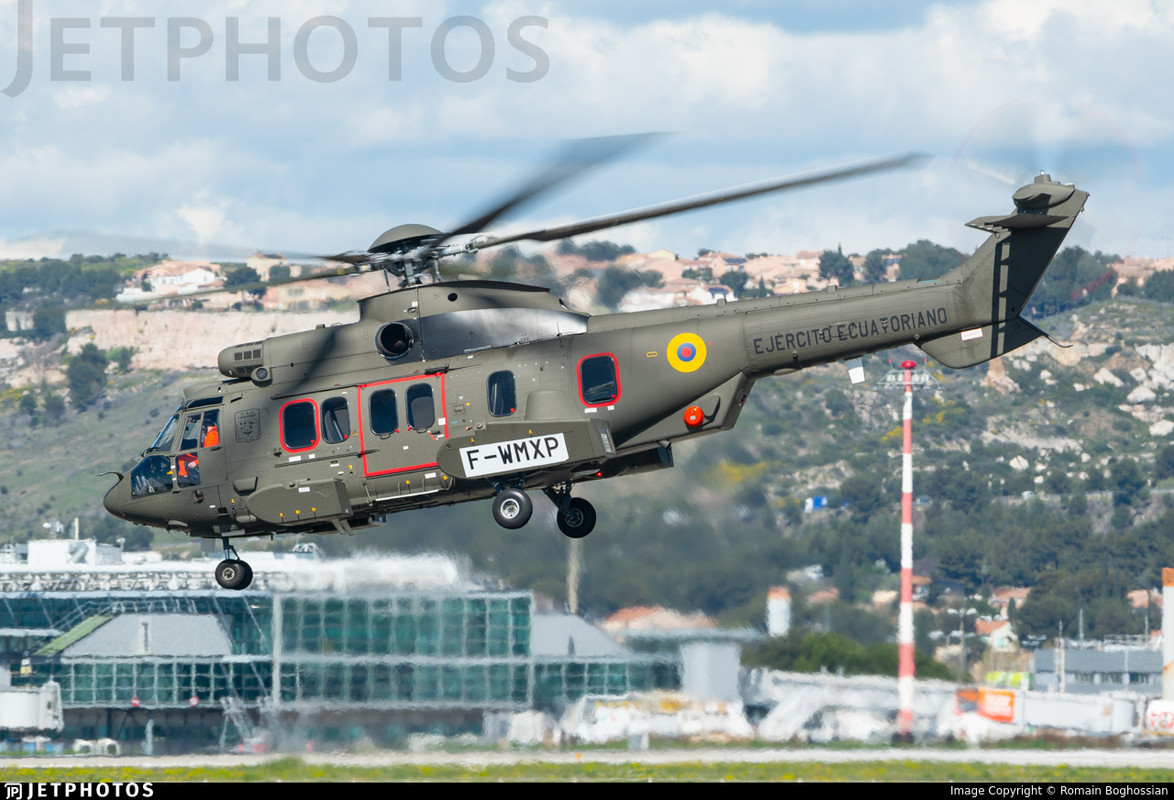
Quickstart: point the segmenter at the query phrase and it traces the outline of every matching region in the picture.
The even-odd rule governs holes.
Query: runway
[[[99,757],[25,757],[0,759],[0,769],[76,768],[185,768],[254,765],[295,756],[308,764],[366,767],[398,765],[454,765],[468,767],[538,763],[566,764],[581,763],[668,765],[682,763],[855,763],[879,761],[1040,766],[1165,768],[1174,767],[1174,751],[1165,748],[1040,750],[1034,749],[967,749],[895,748],[836,750],[813,748],[764,748],[715,747],[642,750],[535,750],[475,751],[457,753],[386,751],[360,755],[341,753],[278,753],[263,755],[203,755]]]

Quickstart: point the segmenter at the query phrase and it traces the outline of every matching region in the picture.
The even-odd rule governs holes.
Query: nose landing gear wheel
[[[247,587],[251,582],[253,575],[251,568],[246,562],[234,559],[226,559],[219,563],[215,570],[215,579],[222,588],[233,590],[241,590]]]
[[[492,509],[493,517],[498,524],[507,529],[517,529],[523,527],[529,520],[533,512],[533,503],[527,494],[521,490],[510,488],[502,491],[494,498]]]
[[[578,539],[587,536],[594,528],[596,521],[596,512],[591,503],[585,499],[578,497],[570,499],[566,512],[560,510],[557,514],[556,521],[560,531],[569,538]]]

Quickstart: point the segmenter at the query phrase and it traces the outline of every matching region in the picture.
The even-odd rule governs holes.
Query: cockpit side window
[[[287,451],[294,452],[313,448],[317,443],[318,437],[316,404],[311,400],[289,402],[282,407],[280,415],[281,434],[283,445]]]
[[[159,455],[151,455],[144,458],[131,472],[131,495],[136,498],[143,497],[158,493],[170,492],[173,487],[173,471],[170,457]]]
[[[186,417],[184,423],[183,432],[178,450],[183,451],[194,449],[198,446],[201,420],[202,415],[198,413]]]
[[[201,448],[213,447],[220,444],[219,419],[219,409],[214,409],[202,413],[197,412],[185,418],[183,426],[183,431],[177,450],[181,452]]]
[[[220,445],[219,415],[219,410],[211,410],[205,412],[202,425],[201,424],[200,447],[205,448]]]

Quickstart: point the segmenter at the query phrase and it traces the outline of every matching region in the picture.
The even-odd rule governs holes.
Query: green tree
[[[615,266],[608,266],[604,271],[597,283],[597,295],[599,302],[611,309],[615,310],[623,298],[629,291],[645,286],[663,286],[663,276],[658,272],[652,270],[646,271],[638,271]]]
[[[1154,472],[1155,478],[1159,480],[1171,477],[1174,477],[1174,445],[1167,445],[1157,452],[1155,459]]]
[[[130,364],[135,351],[133,347],[126,346],[113,348],[107,355],[108,359],[114,361],[117,365],[118,372],[124,374],[130,372]]]
[[[938,569],[945,578],[960,582],[968,595],[973,593],[984,583],[983,552],[981,538],[975,530],[969,530],[964,535],[951,538],[937,545],[935,549],[939,559]]]
[[[73,405],[77,410],[82,411],[90,405],[104,390],[106,383],[106,370],[108,363],[106,356],[92,343],[87,343],[78,354],[71,359],[67,371],[67,378],[70,389],[70,398]]]
[[[863,266],[863,280],[867,283],[878,283],[884,281],[886,277],[887,268],[885,262],[885,257],[891,254],[892,251],[888,249],[874,249],[867,254]]]
[[[1043,275],[1031,301],[1031,306],[1043,315],[1050,315],[1091,301],[1109,299],[1115,282],[1110,266],[1120,260],[1118,256],[1097,251],[1093,254],[1076,245],[1061,250]]]
[[[683,278],[701,281],[707,283],[713,283],[715,280],[711,266],[696,268],[686,268],[682,273]]]
[[[844,256],[841,249],[837,247],[837,251],[825,250],[821,255],[819,261],[819,275],[826,280],[835,280],[840,287],[848,286],[853,280],[853,268],[848,258]]]
[[[1049,493],[1059,495],[1068,494],[1072,489],[1072,482],[1066,473],[1058,469],[1054,469],[1047,474],[1044,482],[1044,486]]]
[[[725,273],[720,276],[720,282],[724,285],[732,289],[736,298],[742,298],[745,290],[745,286],[750,277],[745,273],[734,269]]]
[[[942,497],[950,503],[952,507],[966,513],[980,512],[991,499],[991,494],[985,478],[973,470],[958,469],[946,476],[941,487]]]
[[[37,411],[37,405],[36,398],[31,390],[25,392],[21,397],[18,406],[21,413],[27,414],[32,417],[32,425],[38,424]]]
[[[34,338],[45,339],[57,334],[66,332],[65,317],[65,308],[59,305],[42,305],[33,311],[32,324],[32,334]]]
[[[866,674],[897,676],[897,645],[882,642],[865,646],[837,633],[803,633],[793,630],[788,636],[768,640],[760,644],[746,649],[742,662],[746,667],[761,666],[781,670],[804,672],[817,672],[823,670],[851,675]],[[915,668],[918,675],[924,678],[952,679],[949,668],[919,652],[915,652]]]
[[[593,262],[612,262],[621,256],[634,253],[635,249],[630,245],[621,245],[608,241],[591,241],[582,246],[582,253],[587,260]]]
[[[1135,279],[1128,279],[1117,284],[1116,296],[1121,297],[1140,297],[1144,296],[1143,291]]]
[[[1047,636],[1056,635],[1062,622],[1067,631],[1073,630],[1078,612],[1076,605],[1068,598],[1052,594],[1042,595],[1033,588],[1032,595],[1017,612],[1017,627],[1021,635],[1040,635]]]
[[[46,385],[42,384],[41,394],[46,423],[53,426],[61,423],[66,411],[66,405],[64,399],[58,394],[54,392]]]
[[[1155,273],[1149,277],[1141,288],[1140,293],[1148,299],[1166,303],[1174,302],[1174,271],[1167,270]]]
[[[260,275],[250,267],[242,265],[227,270],[224,274],[225,283],[224,288],[229,291],[240,291],[251,295],[255,298],[260,297],[266,290],[262,288],[249,288],[261,282]]]
[[[900,259],[899,274],[900,280],[917,279],[930,279],[938,277],[959,266],[964,260],[956,250],[938,245],[927,240],[919,240],[918,242],[908,245]]]
[[[1113,501],[1115,506],[1132,506],[1141,491],[1145,488],[1147,481],[1136,461],[1127,457],[1117,460],[1110,468],[1110,482],[1113,488]]]
[[[840,496],[849,509],[853,519],[863,521],[867,521],[870,516],[884,506],[884,497],[880,481],[875,474],[861,473],[856,473],[842,481],[840,488]]]
[[[132,525],[123,520],[108,515],[104,515],[96,521],[90,523],[89,530],[100,543],[115,545],[121,544],[125,551],[150,551],[153,538],[153,529],[146,526]]]

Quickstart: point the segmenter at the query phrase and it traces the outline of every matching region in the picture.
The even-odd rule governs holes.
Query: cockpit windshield
[[[167,492],[186,487],[201,486],[201,460],[207,460],[207,453],[219,448],[219,408],[193,410],[190,403],[186,408],[182,407],[166,424],[162,431],[131,472],[131,495],[135,498]]]
[[[152,445],[148,448],[146,452],[151,452],[163,450],[169,450],[174,439],[179,419],[178,413],[171,417]]]

